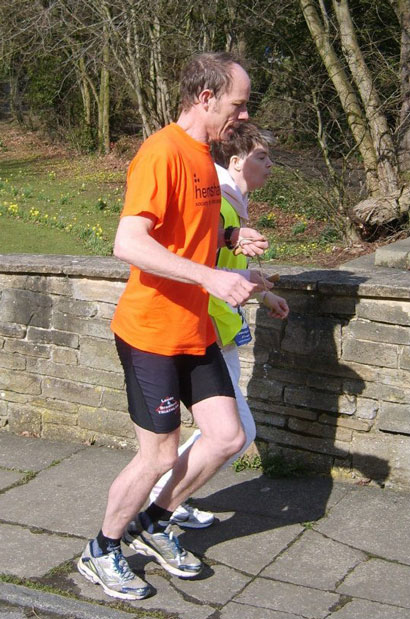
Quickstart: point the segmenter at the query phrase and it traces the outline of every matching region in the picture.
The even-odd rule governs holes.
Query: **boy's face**
[[[263,186],[267,180],[271,172],[272,162],[269,157],[269,153],[266,147],[258,145],[246,156],[240,159],[242,166],[242,176],[247,186],[247,191],[251,191],[259,188]]]

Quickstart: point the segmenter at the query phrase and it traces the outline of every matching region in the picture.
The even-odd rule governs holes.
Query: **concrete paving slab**
[[[354,600],[347,604],[341,609],[331,615],[331,619],[363,619],[367,618],[376,619],[409,619],[409,612],[407,608],[400,608],[396,606],[381,604],[365,600]]]
[[[63,616],[67,619],[133,619],[133,615],[129,613],[100,605],[87,603],[63,596],[55,594],[39,591],[19,585],[15,585],[10,583],[0,583],[0,599],[7,601],[10,604],[17,604],[24,608],[36,609],[36,613],[33,615],[24,614],[25,617],[29,616],[38,617],[38,611],[47,613],[47,618],[54,617]],[[138,615],[138,619],[153,619],[151,617]]]
[[[177,577],[173,577],[168,580],[167,576],[161,576],[157,574],[149,574],[146,579],[153,589],[153,595],[146,599],[134,602],[129,602],[130,609],[135,608],[139,610],[152,612],[160,610],[171,615],[174,612],[179,619],[208,619],[214,616],[215,611],[215,607],[204,604],[190,597],[186,599],[181,593],[174,588],[174,580],[177,581]],[[77,572],[69,576],[75,586],[76,592],[90,600],[106,601],[107,597],[100,586],[93,585]]]
[[[278,526],[276,519],[254,515],[250,516],[244,513],[229,513],[227,514],[217,514],[220,521],[207,529],[182,532],[179,538],[183,546],[195,553],[247,573],[256,575],[265,567],[271,563],[277,555],[301,533],[303,527],[297,524]]]
[[[243,575],[238,571],[222,565],[213,565],[210,569],[204,570],[205,578],[200,576],[194,580],[179,579],[174,583],[174,587],[179,591],[186,595],[193,596],[195,599],[208,604],[219,604],[223,605],[227,603],[251,581],[251,577]],[[211,576],[207,577],[207,572],[211,572]]]
[[[51,569],[70,559],[82,550],[84,545],[82,540],[43,533],[33,533],[29,530],[20,526],[1,523],[0,528],[0,541],[1,555],[0,572],[24,578],[37,577],[44,575]]]
[[[303,619],[301,615],[297,615],[275,611],[264,608],[259,608],[243,604],[239,604],[235,602],[230,602],[221,612],[220,619]]]
[[[0,498],[0,512],[4,520],[46,529],[50,531],[68,533],[88,538],[95,536],[101,525],[105,509],[107,493],[111,483],[120,470],[128,463],[132,452],[95,447],[80,451],[67,458],[60,463],[40,473],[32,480],[23,486],[6,491]]]
[[[20,473],[13,471],[0,470],[0,491],[23,479],[25,473]]]
[[[354,547],[390,560],[395,560],[410,565],[410,537],[408,533],[410,529],[410,495],[390,490],[366,487],[355,488],[355,489],[347,495],[330,511],[329,515],[314,526],[315,529],[333,539]]]
[[[349,571],[368,558],[365,554],[347,546],[326,538],[312,530],[306,530],[301,537],[297,540],[267,568],[262,572],[261,576],[305,586],[326,590],[333,590],[337,584]]]
[[[340,597],[336,594],[317,590],[286,583],[277,582],[263,578],[257,578],[239,595],[235,598],[237,602],[293,614],[300,615],[306,619],[321,619],[328,616],[331,608],[339,601]]]
[[[85,446],[79,444],[17,436],[4,432],[0,432],[0,467],[11,469],[26,470],[37,472],[49,466],[53,463],[85,449]]]
[[[360,565],[354,570],[338,588],[337,591],[355,597],[364,598],[373,601],[380,602],[410,609],[410,567],[378,559],[372,559],[367,562]]]
[[[256,471],[244,471],[236,474],[231,467],[220,472],[194,495],[194,504],[202,509],[209,509],[215,513],[230,511],[240,512],[245,511],[249,514],[269,515],[280,523],[290,524],[298,522],[314,521],[322,517],[331,507],[339,502],[341,498],[351,491],[352,486],[348,484],[334,484],[332,479],[315,477],[288,479],[270,479]]]

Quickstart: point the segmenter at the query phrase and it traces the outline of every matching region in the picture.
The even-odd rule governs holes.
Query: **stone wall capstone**
[[[288,320],[283,322],[269,317],[266,309],[251,299],[245,309],[254,340],[240,349],[242,371],[241,384],[257,422],[257,446],[259,451],[323,474],[345,474],[396,486],[410,487],[410,272],[379,267],[356,270],[328,270],[267,266],[265,271],[280,272],[281,278],[276,291],[287,299],[291,310]],[[122,370],[117,357],[110,326],[111,317],[128,275],[128,266],[113,258],[61,256],[1,255],[0,261],[0,430],[49,438],[117,446],[136,447],[134,432],[128,415]],[[192,432],[193,421],[187,410],[183,413],[183,436]]]

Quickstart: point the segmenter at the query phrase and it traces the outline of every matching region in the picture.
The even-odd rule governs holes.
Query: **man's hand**
[[[268,240],[256,230],[251,228],[238,228],[233,231],[231,239],[232,244],[236,246],[234,250],[235,255],[242,253],[247,256],[252,257],[262,254],[268,247]]]
[[[254,292],[258,291],[258,285],[254,283],[250,282],[241,275],[236,273],[214,269],[207,272],[205,280],[203,282],[203,287],[212,295],[227,302],[234,307],[244,304]]]
[[[274,287],[274,282],[267,278],[260,270],[256,269],[249,269],[250,281],[258,285],[257,292],[265,290],[269,290]]]
[[[288,316],[289,312],[289,308],[287,303],[285,299],[269,291],[265,291],[263,295],[262,303],[270,310],[270,317],[284,319]]]

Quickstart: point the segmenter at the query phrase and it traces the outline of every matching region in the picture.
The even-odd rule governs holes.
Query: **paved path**
[[[131,452],[13,436],[3,432],[0,436],[0,618],[47,617],[138,619],[316,619],[410,619],[410,494],[335,482],[322,478],[271,480],[254,471],[234,473],[232,469],[222,472],[196,496],[196,505],[216,512],[218,522],[209,529],[181,533],[182,544],[204,558],[205,568],[200,577],[189,581],[170,576],[148,558],[125,551],[133,568],[151,584],[154,594],[146,600],[118,605],[76,572],[75,561],[86,543],[99,529],[110,482],[130,458]]]

